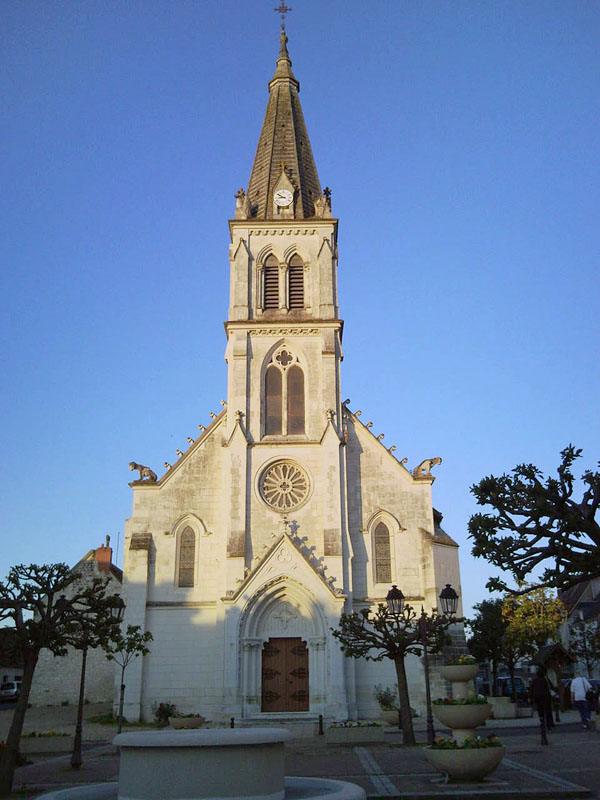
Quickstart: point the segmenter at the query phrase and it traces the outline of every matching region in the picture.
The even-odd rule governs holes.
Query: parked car
[[[500,676],[497,680],[497,692],[499,696],[505,696],[510,697],[512,692],[512,686],[510,676]],[[519,676],[515,676],[515,694],[517,700],[527,700],[529,695],[527,686],[523,678]]]
[[[0,700],[7,701],[15,701],[18,699],[20,686],[17,682],[11,681],[1,683],[0,688]]]

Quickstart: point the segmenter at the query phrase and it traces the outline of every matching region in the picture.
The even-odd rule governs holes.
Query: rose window
[[[267,504],[278,511],[285,512],[296,509],[306,501],[309,491],[309,481],[306,473],[297,464],[287,461],[275,463],[266,469],[261,477],[259,485],[262,497]]]

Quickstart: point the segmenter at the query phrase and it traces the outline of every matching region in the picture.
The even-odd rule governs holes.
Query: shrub
[[[397,685],[394,685],[394,688],[388,687],[384,687],[378,684],[374,688],[374,695],[380,707],[384,711],[398,711],[398,696]]]
[[[155,720],[159,727],[166,727],[169,723],[169,717],[173,717],[177,714],[175,705],[170,703],[160,703],[155,710],[154,713]]]

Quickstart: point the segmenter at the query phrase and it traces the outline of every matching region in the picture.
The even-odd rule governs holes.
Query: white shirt
[[[570,690],[572,698],[575,702],[586,700],[586,693],[592,688],[590,682],[584,677],[580,676],[573,679],[571,683]]]

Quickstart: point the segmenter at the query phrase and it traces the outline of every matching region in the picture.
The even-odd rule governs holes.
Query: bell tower
[[[293,72],[285,33],[282,29],[275,73],[268,85],[269,98],[247,190],[241,189],[236,193],[235,219],[230,220],[230,298],[227,331],[228,409],[242,412],[247,435],[254,445],[265,440],[272,444],[289,444],[292,437],[303,437],[304,442],[319,440],[330,410],[338,421],[340,416],[339,370],[342,324],[338,316],[337,283],[337,220],[332,217],[330,190],[322,190],[299,98],[300,85]],[[235,420],[230,413],[228,423],[230,433]]]

